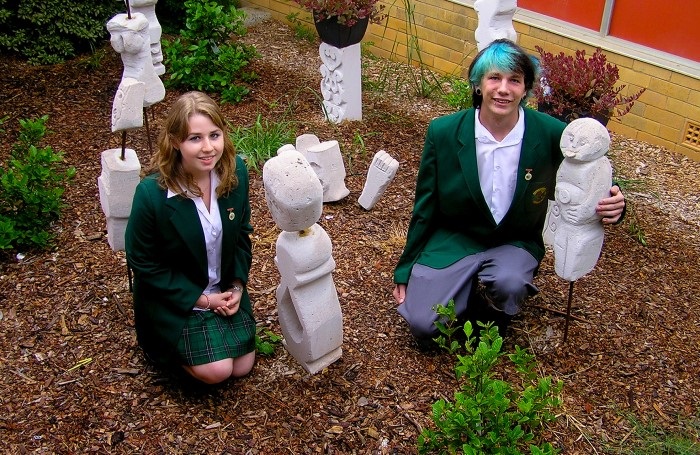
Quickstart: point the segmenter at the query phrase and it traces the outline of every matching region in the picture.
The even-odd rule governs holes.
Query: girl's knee
[[[185,366],[185,369],[195,378],[207,384],[213,385],[224,381],[232,376],[234,369],[233,359],[225,359],[206,364],[190,366]]]
[[[255,361],[255,351],[253,351],[237,358],[233,359],[233,367],[232,376],[237,377],[241,377],[247,375],[251,371]]]

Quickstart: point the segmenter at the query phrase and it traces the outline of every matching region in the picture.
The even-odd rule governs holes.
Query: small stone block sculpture
[[[362,107],[361,60],[360,43],[343,48],[337,48],[326,43],[321,43],[319,50],[322,63],[319,69],[322,77],[321,84],[321,91],[323,98],[323,107],[326,118],[333,123],[340,123],[345,120],[362,120]]]
[[[350,193],[345,184],[346,173],[343,160],[338,141],[334,140],[319,143],[308,148],[304,155],[321,182],[323,190],[323,202],[332,202],[337,201],[347,196]]]
[[[612,178],[611,164],[605,155],[609,148],[610,138],[608,131],[600,122],[591,118],[580,118],[571,122],[565,129],[561,137],[560,146],[565,158],[558,170],[555,191],[555,200],[550,205],[543,233],[544,242],[553,248],[556,274],[565,280],[574,281],[592,270],[597,262],[603,245],[604,231],[600,216],[596,212],[597,203],[602,198],[608,196]]]
[[[124,249],[124,238],[127,221],[131,211],[132,199],[140,179],[140,173],[141,167],[137,155],[133,149],[124,149],[124,161],[121,157],[122,149],[111,149],[103,151],[101,156],[102,172],[98,179],[98,184],[101,206],[107,220],[108,242],[113,251],[119,251]]]
[[[112,132],[123,131],[142,127],[144,123],[143,110],[143,101],[145,94],[145,84],[133,78],[127,77],[122,80],[119,86],[113,102],[112,115]]]
[[[357,202],[366,210],[371,210],[381,197],[388,186],[395,176],[399,166],[398,161],[391,157],[386,151],[381,150],[375,154],[372,162],[368,170],[367,178],[361,195]]]
[[[276,292],[279,320],[286,348],[308,373],[314,374],[338,360],[342,355],[343,323],[341,309],[332,275],[336,265],[332,255],[332,243],[324,229],[316,223],[322,212],[323,189],[318,178],[308,162],[299,151],[286,148],[263,165],[263,179],[266,201],[275,222],[283,231],[277,239],[275,261],[281,276],[281,282]]]

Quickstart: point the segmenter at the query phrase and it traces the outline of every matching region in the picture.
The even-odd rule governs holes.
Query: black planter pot
[[[537,110],[548,114],[564,122],[569,123],[577,118],[584,117],[591,117],[597,120],[606,127],[608,123],[610,118],[609,116],[596,115],[592,116],[587,112],[582,112],[566,111],[559,115],[552,112],[551,104],[550,106],[549,103],[538,103]]]
[[[331,17],[314,23],[318,34],[322,41],[337,48],[344,48],[359,43],[362,39],[368,26],[369,18],[360,19],[351,27],[338,23],[336,17]]]

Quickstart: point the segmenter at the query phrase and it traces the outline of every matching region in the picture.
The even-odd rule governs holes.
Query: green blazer
[[[414,207],[404,250],[395,269],[394,278],[395,283],[407,283],[414,263],[419,263],[437,269],[446,267],[465,257],[500,245],[509,244],[524,248],[540,261],[544,255],[542,231],[547,209],[547,199],[553,199],[557,168],[563,159],[559,145],[561,136],[566,124],[545,114],[525,108],[525,131],[518,168],[516,187],[512,204],[500,224],[496,224],[481,191],[477,168],[474,121],[476,110],[469,109],[432,120],[429,125],[417,178]]]
[[[156,175],[150,175],[143,179],[137,186],[126,231],[125,244],[128,266],[134,271],[133,294],[136,332],[139,344],[154,361],[161,363],[172,363],[183,327],[197,300],[208,284],[207,261],[204,236],[195,205],[192,200],[181,196],[167,197],[167,190],[159,186]],[[221,290],[228,289],[235,278],[247,283],[252,260],[248,171],[242,159],[236,157],[239,186],[228,194],[217,199],[222,221],[223,248],[221,262]],[[248,293],[244,291],[241,302],[241,310],[253,315]]]

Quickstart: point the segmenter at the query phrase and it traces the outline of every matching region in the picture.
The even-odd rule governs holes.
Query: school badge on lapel
[[[235,217],[234,210],[233,208],[227,208],[228,213],[229,211],[229,217],[228,215],[229,220],[233,221]]]
[[[540,187],[533,192],[533,197],[532,199],[534,204],[539,204],[543,202],[546,198],[547,194],[547,189],[544,187]]]

